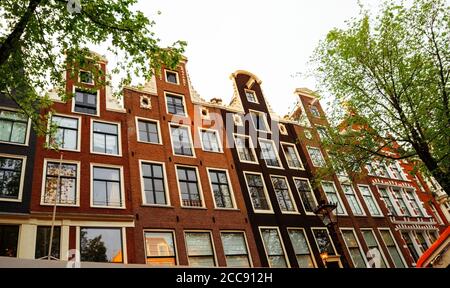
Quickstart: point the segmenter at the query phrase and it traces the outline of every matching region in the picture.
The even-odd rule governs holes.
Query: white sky
[[[232,95],[232,82],[228,79],[231,73],[240,69],[252,72],[263,81],[262,87],[268,100],[276,113],[282,116],[289,112],[295,101],[293,91],[299,87],[317,88],[315,81],[298,74],[307,72],[307,63],[320,39],[323,39],[328,31],[335,27],[345,27],[345,21],[359,14],[358,0],[215,0],[140,0],[136,7],[157,23],[153,29],[161,40],[161,45],[166,46],[179,39],[187,41],[188,45],[184,54],[188,57],[188,70],[194,87],[204,99],[219,97],[228,103]],[[361,0],[366,8],[375,8],[380,0]],[[157,16],[157,10],[163,13]]]

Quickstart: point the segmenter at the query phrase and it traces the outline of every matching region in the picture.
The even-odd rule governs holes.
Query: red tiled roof
[[[450,227],[447,227],[446,229],[430,248],[426,251],[423,254],[417,262],[416,267],[419,268],[427,268],[422,266],[432,255],[445,241],[449,236],[450,234]]]

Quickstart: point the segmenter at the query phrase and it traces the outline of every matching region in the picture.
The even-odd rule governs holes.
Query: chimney
[[[210,101],[211,104],[222,105],[222,99],[220,98],[212,98]]]

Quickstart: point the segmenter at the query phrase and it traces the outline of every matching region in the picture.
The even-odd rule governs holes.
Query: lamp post
[[[323,223],[329,230],[334,236],[336,232],[334,226],[337,225],[338,218],[336,213],[332,212],[337,208],[337,204],[333,203],[326,203],[326,201],[322,200],[314,211],[315,214],[321,219]],[[325,266],[326,268],[327,266],[327,261],[329,257],[328,252],[329,251],[320,251],[320,256]]]

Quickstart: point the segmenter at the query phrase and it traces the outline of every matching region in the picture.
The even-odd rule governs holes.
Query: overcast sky
[[[240,69],[252,72],[263,81],[262,87],[265,95],[275,111],[282,116],[289,112],[295,101],[293,91],[299,87],[307,87],[314,90],[316,86],[314,79],[307,79],[297,73],[306,72],[307,62],[317,44],[332,27],[345,27],[345,21],[359,13],[358,0],[208,0],[140,0],[137,8],[142,11],[151,19],[156,21],[154,29],[163,46],[170,44],[177,40],[185,40],[188,44],[185,54],[188,58],[188,70],[194,87],[204,99],[219,97],[228,103],[232,95],[232,82],[228,79],[231,73]],[[375,8],[380,0],[361,0],[367,8]],[[161,11],[162,15],[157,15],[157,11]]]

